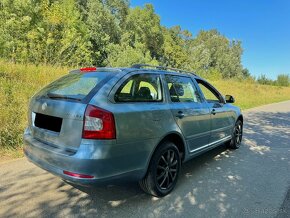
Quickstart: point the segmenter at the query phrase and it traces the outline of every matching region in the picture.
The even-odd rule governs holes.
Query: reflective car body
[[[206,151],[231,140],[234,126],[238,119],[243,119],[240,109],[227,102],[223,96],[213,87],[203,79],[193,74],[182,73],[174,71],[132,68],[99,68],[85,71],[75,71],[67,75],[69,82],[86,77],[94,78],[101,77],[96,84],[92,84],[81,98],[74,96],[56,94],[51,92],[49,96],[47,90],[54,90],[53,84],[33,96],[29,104],[28,121],[28,126],[24,134],[24,152],[28,159],[40,167],[62,178],[71,182],[84,185],[94,183],[105,182],[122,179],[138,181],[145,176],[152,156],[158,145],[165,140],[173,141],[177,146],[180,152],[181,160],[184,162]],[[114,128],[110,138],[84,138],[85,125],[91,121],[86,116],[89,105],[106,115],[107,111],[111,119],[109,128]],[[201,88],[201,84],[206,87],[217,96],[217,100],[207,100]],[[59,89],[66,88],[66,79],[61,79],[56,84]],[[116,94],[124,85],[131,84],[130,80],[133,81],[130,90],[126,87],[124,93]],[[100,125],[103,129],[105,121],[95,120],[94,125]],[[139,97],[133,98],[134,89]],[[185,94],[184,101],[180,100]]]

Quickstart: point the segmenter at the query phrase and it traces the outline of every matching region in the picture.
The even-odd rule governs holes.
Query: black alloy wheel
[[[228,146],[233,149],[238,149],[240,146],[242,141],[243,131],[243,124],[241,120],[238,120],[235,125],[233,130],[232,137],[231,141],[229,142]]]
[[[178,158],[174,150],[170,149],[169,149],[162,154],[158,162],[156,177],[157,183],[160,189],[165,189],[163,190],[170,189],[172,186],[177,176],[178,170]]]
[[[154,196],[158,197],[162,197],[170,193],[175,187],[177,182],[181,164],[181,161],[179,151],[175,144],[171,142],[164,142],[158,146],[151,159],[146,176],[139,182],[141,188],[147,193]]]

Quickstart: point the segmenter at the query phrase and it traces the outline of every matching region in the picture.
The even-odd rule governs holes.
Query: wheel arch
[[[243,120],[243,116],[244,115],[240,114],[237,119],[237,121],[240,120],[243,124],[244,118]]]
[[[181,133],[173,132],[172,132],[163,137],[157,145],[154,150],[153,155],[158,146],[160,146],[163,142],[168,141],[173,142],[175,144],[179,151],[181,157],[181,161],[183,161],[185,157],[185,142],[183,138],[180,134]]]
[[[180,153],[181,157],[181,161],[182,163],[185,158],[186,148],[186,144],[182,136],[179,132],[171,132],[169,133],[163,137],[162,138],[157,144],[154,149],[151,153],[149,158],[148,159],[146,167],[146,174],[151,160],[158,147],[162,145],[162,143],[166,141],[170,141],[174,143],[177,147]]]

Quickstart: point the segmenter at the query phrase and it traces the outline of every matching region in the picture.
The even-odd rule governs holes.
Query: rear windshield
[[[37,96],[44,96],[49,98],[78,100],[80,101],[88,95],[93,89],[95,87],[102,81],[108,77],[112,75],[112,73],[108,72],[97,72],[93,73],[88,73],[84,74],[80,73],[74,74],[76,73],[69,74],[57,80],[46,87],[42,90],[40,92]]]

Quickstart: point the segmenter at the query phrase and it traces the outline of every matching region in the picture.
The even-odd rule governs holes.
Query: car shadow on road
[[[92,215],[97,214],[101,216],[105,215],[122,217],[139,216],[145,217],[149,216],[153,217],[161,215],[158,213],[168,213],[175,216],[181,215],[185,212],[183,206],[185,199],[186,199],[190,206],[199,206],[203,210],[207,210],[205,203],[198,202],[194,195],[197,194],[199,187],[202,187],[209,182],[213,184],[220,183],[215,179],[199,178],[198,180],[194,180],[195,174],[200,174],[204,171],[220,171],[221,174],[223,169],[219,168],[211,169],[211,162],[220,161],[225,158],[229,158],[233,151],[227,149],[225,145],[223,145],[212,150],[183,164],[177,187],[171,194],[163,198],[158,198],[147,195],[141,190],[136,182],[125,183],[121,183],[117,185],[105,185],[97,187],[86,187],[70,184],[75,189],[71,189],[72,192],[67,192],[67,198],[70,199],[75,197],[75,190],[78,190],[83,193],[87,194],[86,200],[90,199],[85,206],[92,212],[85,213],[88,215]],[[218,196],[213,197],[218,201],[218,197],[223,201],[226,195],[215,190],[211,187],[206,187]],[[82,205],[83,198],[74,203],[73,213],[79,213],[81,209],[78,205]],[[146,214],[144,214],[144,208],[148,208]]]
[[[163,216],[176,217],[202,217],[212,215],[221,217],[230,216],[255,216],[250,212],[257,212],[257,208],[261,207],[268,199],[274,198],[276,194],[281,194],[278,189],[282,175],[289,170],[290,132],[290,113],[282,113],[256,112],[246,114],[245,120],[244,140],[240,149],[236,150],[229,150],[224,145],[216,148],[193,159],[183,165],[176,189],[170,194],[163,198],[157,198],[144,194],[136,183],[132,183],[116,185],[107,185],[92,188],[70,185],[30,164],[27,171],[21,172],[2,172],[5,178],[14,177],[13,181],[1,179],[0,188],[0,216],[13,217],[21,215],[30,216],[59,217],[63,216],[110,217],[158,217]],[[263,191],[255,188],[261,186],[266,187]],[[270,214],[272,218],[276,214]]]

